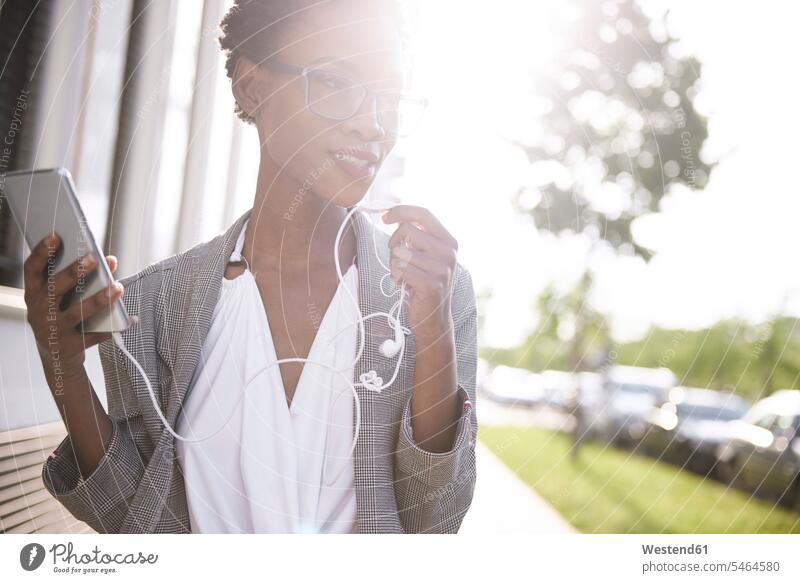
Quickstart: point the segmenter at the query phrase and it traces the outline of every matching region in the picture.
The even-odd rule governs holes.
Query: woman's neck
[[[266,153],[262,153],[255,198],[244,241],[243,253],[254,271],[277,271],[279,266],[283,273],[296,271],[305,273],[309,269],[334,269],[333,252],[336,236],[348,211],[344,208],[321,199],[310,189],[306,189],[281,171]],[[345,228],[340,243],[340,262],[343,273],[354,262],[356,255],[356,241],[354,228]]]

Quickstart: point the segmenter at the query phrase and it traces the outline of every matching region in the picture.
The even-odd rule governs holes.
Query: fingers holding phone
[[[80,327],[84,321],[102,310],[106,309],[123,296],[124,290],[121,283],[113,282],[98,292],[74,302],[65,309],[61,308],[65,295],[76,290],[85,278],[99,266],[97,259],[90,254],[84,255],[57,273],[52,273],[56,255],[61,243],[60,237],[52,235],[43,239],[34,248],[24,264],[24,297],[27,308],[27,319],[33,331],[41,357],[50,360],[57,359],[66,375],[78,371],[83,365],[87,348],[111,338],[111,332],[83,332]],[[106,261],[112,274],[119,267],[115,256],[106,256]]]

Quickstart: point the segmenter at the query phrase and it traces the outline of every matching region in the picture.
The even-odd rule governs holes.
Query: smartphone
[[[76,195],[76,190],[69,171],[64,168],[51,169],[16,171],[3,174],[0,178],[2,193],[9,206],[12,215],[31,250],[44,238],[54,232],[61,238],[61,244],[55,254],[52,274],[56,274],[87,253],[92,252],[100,263],[95,269],[81,277],[75,288],[65,294],[60,308],[64,309],[104,289],[115,280],[89,227]],[[83,321],[81,329],[86,332],[118,332],[127,329],[132,323],[122,300],[118,299],[110,306]]]

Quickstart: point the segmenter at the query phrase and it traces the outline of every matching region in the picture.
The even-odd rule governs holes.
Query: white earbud
[[[392,358],[398,354],[402,348],[405,340],[403,332],[399,323],[395,327],[395,335],[394,339],[388,339],[384,340],[379,349],[381,354],[387,358]]]

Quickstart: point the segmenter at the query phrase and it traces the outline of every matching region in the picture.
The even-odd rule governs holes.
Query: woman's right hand
[[[107,287],[80,302],[76,302],[63,311],[60,307],[64,295],[75,288],[81,279],[98,267],[97,258],[92,254],[85,255],[56,274],[48,274],[48,265],[55,260],[55,254],[62,241],[57,235],[50,235],[37,244],[24,264],[24,299],[27,306],[27,319],[33,331],[48,380],[50,368],[59,367],[63,376],[67,378],[82,372],[87,348],[111,338],[111,332],[82,332],[78,327],[81,322],[110,305],[122,296],[124,291],[121,283],[113,282]],[[110,255],[105,258],[113,274],[117,268],[117,259]]]

